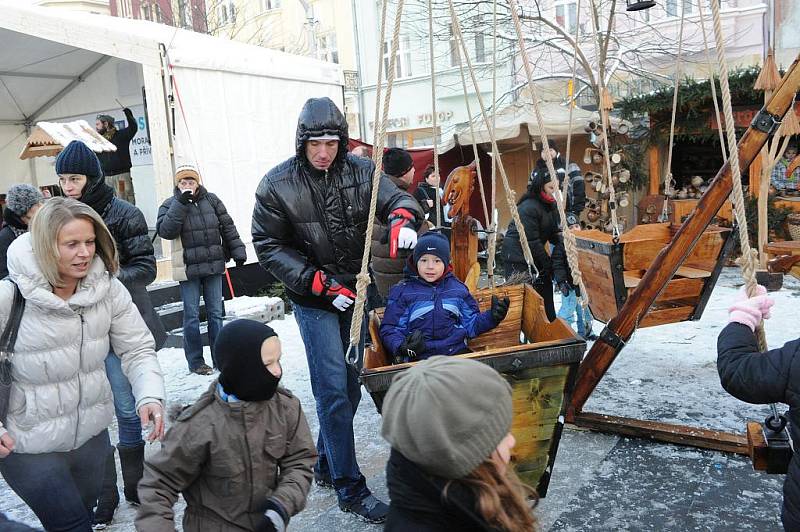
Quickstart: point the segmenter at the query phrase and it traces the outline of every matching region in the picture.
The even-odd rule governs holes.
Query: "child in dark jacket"
[[[198,532],[213,530],[254,530],[260,532],[284,532],[291,516],[305,508],[317,452],[299,400],[278,385],[282,373],[280,342],[271,327],[252,320],[236,320],[225,326],[215,341],[220,377],[196,403],[182,412],[163,440],[161,451],[147,461],[144,475],[138,486],[141,504],[136,521],[136,530],[151,532],[175,531],[173,506],[181,493],[187,503],[183,519],[183,531]]]
[[[756,297],[748,298],[743,295],[730,309],[729,323],[718,336],[718,370],[723,388],[738,399],[754,404],[783,403],[789,405],[789,431],[794,442],[800,441],[800,339],[790,341],[779,348],[761,352],[754,331],[763,319],[769,318],[773,301],[766,296],[766,289],[760,285]],[[782,520],[785,531],[800,531],[800,448],[795,444],[794,451],[783,486],[783,497]]]
[[[394,357],[396,363],[428,358],[435,355],[453,355],[466,351],[467,341],[496,327],[506,316],[509,306],[509,298],[500,299],[493,295],[491,309],[480,313],[477,303],[463,283],[455,277],[450,268],[450,244],[447,238],[439,232],[429,231],[419,239],[406,270],[406,278],[391,289],[380,329],[380,333],[384,346]]]

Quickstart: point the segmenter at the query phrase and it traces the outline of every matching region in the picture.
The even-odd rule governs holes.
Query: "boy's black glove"
[[[572,288],[569,282],[565,280],[559,282],[557,286],[561,293],[563,297],[568,297],[570,292],[571,292]]]
[[[406,337],[400,345],[395,356],[395,363],[400,363],[413,361],[418,359],[419,355],[425,350],[425,343],[422,331],[417,330]]]
[[[178,197],[178,201],[183,204],[185,205],[189,204],[193,196],[193,192],[190,190],[184,190]]]
[[[288,523],[284,520],[284,512],[282,508],[279,509],[276,502],[269,500],[266,505],[262,519],[257,525],[254,532],[285,532]]]
[[[491,301],[491,316],[495,323],[499,324],[506,316],[508,312],[510,304],[510,300],[508,297],[504,297],[501,301],[497,296],[493,295]]]

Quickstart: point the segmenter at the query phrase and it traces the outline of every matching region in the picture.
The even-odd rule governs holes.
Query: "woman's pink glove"
[[[766,288],[760,285],[757,287],[757,295],[751,298],[747,297],[745,288],[743,286],[736,301],[729,309],[729,322],[736,322],[748,326],[753,332],[763,319],[768,319],[771,315],[770,309],[774,305],[774,301],[766,295]]]

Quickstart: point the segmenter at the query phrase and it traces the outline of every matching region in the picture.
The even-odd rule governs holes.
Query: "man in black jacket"
[[[157,349],[164,345],[166,334],[145,287],[156,279],[156,261],[145,218],[141,210],[126,201],[114,196],[114,191],[105,182],[99,160],[92,150],[80,141],[72,141],[57,157],[55,166],[61,188],[65,195],[89,205],[102,217],[113,237],[118,251],[120,266],[118,278],[129,291],[133,301],[154,337]],[[111,351],[105,361],[107,375],[111,385],[119,431],[119,451],[123,477],[125,499],[138,505],[137,485],[143,474],[144,442],[141,433],[141,422],[135,407],[135,401],[130,384],[122,371],[120,358]],[[113,448],[106,466],[106,475],[95,515],[95,523],[100,525],[110,523],[119,500],[116,482],[116,470]]]
[[[126,117],[127,127],[117,130],[114,117],[107,115],[98,115],[96,122],[96,131],[117,147],[116,152],[104,152],[97,155],[100,160],[106,183],[115,191],[117,195],[130,203],[135,204],[134,192],[131,175],[130,143],[138,130],[138,125],[132,112],[129,108],[124,108],[123,111]]]
[[[356,275],[360,271],[372,188],[373,162],[347,154],[348,129],[344,116],[329,98],[308,99],[298,119],[295,156],[273,168],[262,180],[257,190],[252,229],[254,246],[261,265],[286,286],[306,350],[313,393],[316,399],[320,428],[318,443],[319,458],[314,470],[317,484],[335,487],[341,510],[355,513],[371,522],[383,522],[389,507],[371,494],[356,460],[353,431],[353,420],[361,395],[358,379],[359,368],[347,365],[344,359],[348,344]],[[416,243],[416,230],[423,218],[418,203],[384,176],[378,186],[377,217],[388,222],[390,251],[395,257],[399,248],[412,248]]]

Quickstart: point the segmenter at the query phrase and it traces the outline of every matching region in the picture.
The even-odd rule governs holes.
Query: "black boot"
[[[138,505],[139,501],[137,486],[143,475],[144,445],[144,441],[140,444],[133,447],[118,447],[123,478],[125,499],[131,504]]]
[[[112,446],[107,458],[104,473],[104,477],[101,491],[96,509],[94,515],[93,528],[97,530],[105,529],[107,525],[111,523],[116,509],[119,503],[119,497],[117,485],[116,465],[114,451],[116,449]]]

